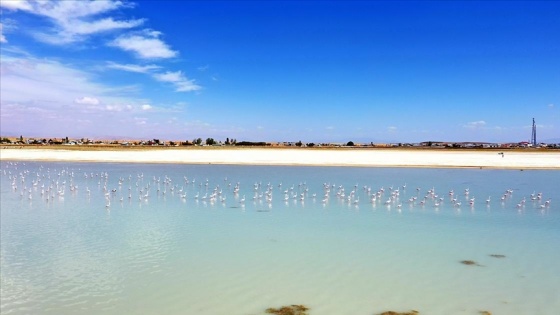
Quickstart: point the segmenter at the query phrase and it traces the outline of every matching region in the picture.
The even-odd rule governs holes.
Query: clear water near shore
[[[314,167],[181,165],[88,163],[2,162],[0,210],[0,314],[263,314],[266,308],[301,303],[311,308],[309,314],[375,314],[389,310],[405,311],[414,309],[423,314],[478,314],[482,309],[497,314],[556,314],[560,308],[560,276],[556,268],[560,257],[560,171]],[[461,264],[462,260],[474,260],[476,265]]]

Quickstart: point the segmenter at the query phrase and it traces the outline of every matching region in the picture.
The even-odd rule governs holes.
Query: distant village
[[[538,143],[534,144],[528,141],[508,143],[472,142],[456,142],[434,141],[427,141],[416,143],[355,143],[351,141],[344,143],[305,143],[301,141],[293,142],[262,142],[240,141],[228,138],[224,141],[217,141],[212,138],[207,138],[205,141],[200,138],[183,141],[176,141],[156,139],[142,140],[94,140],[86,138],[77,139],[63,138],[25,138],[22,136],[14,138],[1,137],[0,144],[4,145],[47,146],[54,145],[81,146],[85,145],[96,146],[207,146],[227,146],[250,147],[304,147],[308,148],[317,147],[330,147],[381,148],[413,147],[422,148],[452,148],[475,149],[541,148],[554,149],[560,149],[560,143]]]

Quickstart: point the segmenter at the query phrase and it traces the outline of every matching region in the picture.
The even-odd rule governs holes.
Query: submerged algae
[[[265,312],[269,314],[280,315],[307,315],[307,310],[308,312],[309,308],[303,305],[292,305],[288,306],[283,306],[279,308],[268,308]]]

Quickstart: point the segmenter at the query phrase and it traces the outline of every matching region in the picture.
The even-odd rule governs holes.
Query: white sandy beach
[[[505,151],[504,157],[493,150],[464,151],[448,150],[401,150],[367,149],[290,149],[260,148],[183,149],[148,150],[79,150],[2,148],[0,152],[0,160],[11,161],[62,161],[105,162],[152,163],[263,165],[296,165],[319,166],[399,167],[477,168],[530,169],[560,169],[560,152],[556,151]]]

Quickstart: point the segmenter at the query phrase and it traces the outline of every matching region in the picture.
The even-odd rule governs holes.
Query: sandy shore
[[[353,149],[286,149],[264,148],[177,149],[171,148],[165,149],[131,150],[127,149],[109,150],[91,150],[37,149],[1,148],[0,153],[0,161],[63,161],[149,163],[206,164],[259,165],[288,165],[333,166],[388,167],[423,167],[446,168],[488,168],[511,169],[560,169],[560,151],[506,151],[503,158],[496,150],[475,150],[471,151],[459,150]]]

